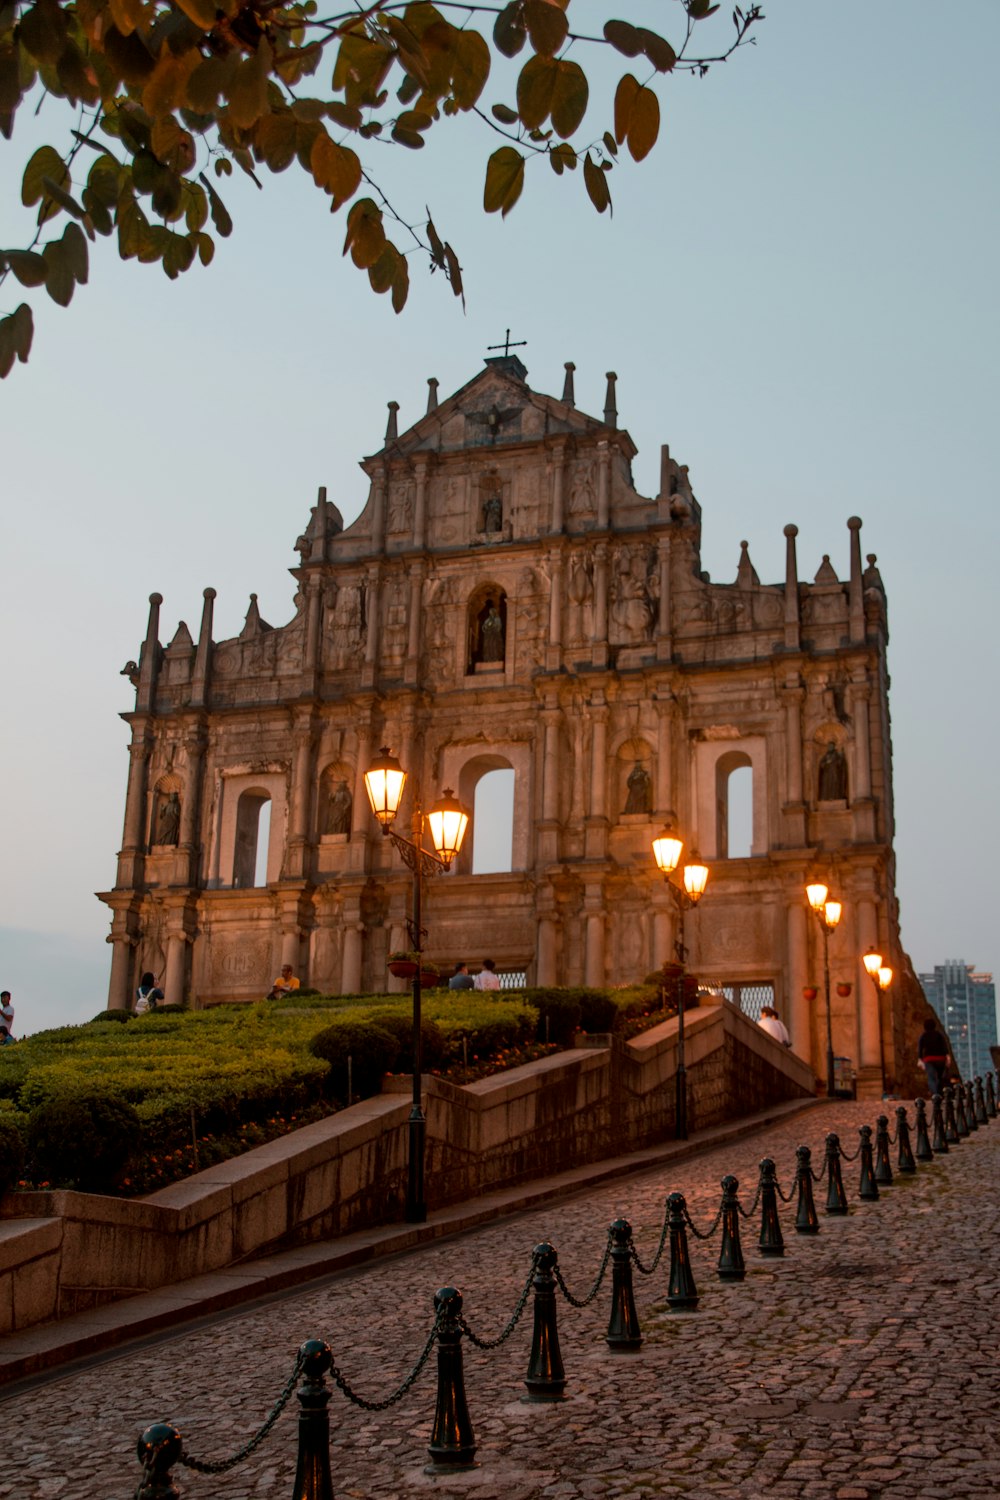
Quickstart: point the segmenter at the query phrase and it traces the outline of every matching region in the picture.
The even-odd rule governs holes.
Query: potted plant
[[[436,988],[440,982],[440,969],[436,964],[420,959],[420,980],[422,988]]]
[[[802,992],[804,997],[807,1001],[814,1001],[818,996],[818,987],[813,985],[805,985]]]
[[[417,973],[420,966],[420,955],[413,950],[397,950],[390,953],[388,959],[388,968],[390,973],[399,978],[411,978]]]
[[[839,997],[845,998],[851,994],[852,990],[852,982],[838,982],[836,986],[836,991]]]

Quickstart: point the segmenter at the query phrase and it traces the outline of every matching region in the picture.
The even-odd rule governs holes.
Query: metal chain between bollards
[[[602,1285],[610,1259],[611,1251],[611,1238],[609,1233],[602,1262],[591,1290],[583,1299],[577,1299],[572,1295],[566,1285],[561,1272],[557,1264],[553,1266],[553,1274],[560,1290],[570,1305],[578,1309],[586,1308],[596,1297]]]
[[[442,1315],[439,1311],[424,1347],[413,1368],[398,1388],[389,1396],[379,1401],[369,1401],[361,1397],[355,1392],[346,1378],[335,1364],[331,1365],[330,1376],[347,1399],[360,1408],[372,1412],[384,1411],[400,1401],[408,1392],[420,1375],[428,1360],[438,1336]]]
[[[537,1257],[533,1255],[530,1268],[523,1288],[513,1313],[501,1333],[495,1339],[482,1339],[473,1332],[464,1317],[460,1317],[458,1321],[462,1331],[474,1346],[483,1351],[487,1351],[500,1347],[513,1333],[522,1315],[530,1293],[535,1272]]]
[[[773,1184],[781,1201],[787,1204],[792,1202],[796,1190],[794,1186],[787,1195],[783,1190],[776,1176],[775,1176]]]
[[[762,1186],[761,1180],[758,1179],[757,1191],[753,1203],[749,1209],[744,1209],[741,1204],[737,1203],[737,1207],[740,1214],[744,1219],[749,1219],[755,1214],[760,1202]]]
[[[694,1224],[686,1207],[684,1211],[684,1217],[687,1227],[697,1239],[707,1241],[713,1237],[721,1221],[723,1209],[721,1205],[710,1228],[704,1232],[698,1230]]]
[[[634,1240],[630,1235],[629,1242],[630,1259],[642,1275],[650,1275],[654,1273],[658,1266],[667,1243],[669,1228],[669,1210],[665,1210],[664,1219],[658,1246],[652,1262],[648,1267],[644,1265],[634,1245]]]
[[[841,1145],[838,1146],[840,1157],[846,1162],[851,1163],[855,1161],[859,1158],[861,1151],[861,1145],[855,1153],[851,1154],[846,1153]]]
[[[250,1455],[266,1440],[294,1392],[304,1364],[304,1358],[301,1351],[297,1357],[293,1371],[270,1413],[256,1434],[229,1459],[218,1461],[200,1461],[182,1452],[176,1462],[196,1472],[207,1475],[224,1473],[235,1467]]]

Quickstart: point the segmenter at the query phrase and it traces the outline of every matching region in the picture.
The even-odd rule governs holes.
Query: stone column
[[[597,506],[597,521],[598,529],[605,530],[609,524],[610,496],[610,449],[607,441],[601,441],[598,445],[598,483]]]
[[[151,741],[146,737],[145,724],[133,726],[133,740],[129,747],[130,759],[123,838],[123,853],[137,853],[145,847],[144,819],[146,807],[146,787],[148,764],[151,751]]]
[[[311,692],[315,690],[315,679],[318,665],[322,598],[321,593],[321,580],[317,573],[307,577],[305,585],[306,597],[306,626],[303,669],[304,680],[303,685],[304,691]]]
[[[852,682],[850,691],[854,723],[854,783],[850,790],[852,801],[871,798],[871,749],[869,712],[870,692],[867,673],[863,673],[856,681]]]
[[[302,878],[305,873],[305,855],[308,842],[308,827],[312,788],[312,771],[314,735],[308,716],[295,724],[293,735],[294,745],[287,843],[283,864],[283,872],[286,877]]]
[[[814,1002],[810,1002],[803,996],[803,988],[809,982],[807,936],[806,924],[808,916],[802,898],[791,900],[786,911],[786,974],[788,987],[787,1008],[787,1023],[794,1053],[812,1065],[812,1021]],[[822,974],[817,982],[822,990]]]
[[[199,817],[203,758],[207,743],[205,735],[196,727],[185,739],[186,763],[179,835],[180,848],[188,851],[189,863],[188,882],[197,885],[199,856],[198,839]]]
[[[671,606],[670,589],[671,544],[669,534],[660,537],[657,544],[658,558],[659,593],[657,627],[657,660],[668,661],[672,658]]]
[[[141,652],[140,669],[140,680],[137,692],[136,708],[137,712],[149,712],[153,709],[160,658],[160,648],[158,638],[158,628],[159,608],[163,601],[160,593],[154,593],[149,596],[149,610],[147,632]]]
[[[311,545],[310,562],[323,563],[326,558],[326,542],[328,526],[327,491],[325,486],[320,486],[318,490],[314,529]]]
[[[855,966],[855,983],[857,998],[858,1032],[860,1053],[859,1068],[881,1069],[883,1052],[880,1021],[881,993],[871,979],[860,960],[863,953],[879,950],[877,907],[873,899],[859,899],[856,904],[856,931],[858,956]]]
[[[851,534],[850,541],[849,623],[849,637],[852,644],[862,643],[865,639],[865,624],[863,600],[863,588],[860,539],[861,519],[855,516],[848,519],[847,524]]]
[[[585,980],[586,986],[601,987],[605,982],[605,916],[603,895],[600,883],[587,887],[585,902],[586,924]]]
[[[428,455],[419,455],[414,459],[415,475],[415,492],[413,534],[413,544],[415,548],[422,549],[426,546],[426,521],[427,489],[430,460]]]
[[[551,532],[560,534],[564,528],[565,459],[565,443],[561,442],[555,445],[550,462],[551,474]]]
[[[377,666],[379,638],[379,568],[376,564],[369,567],[367,575],[366,600],[366,631],[365,658],[366,676],[371,677]]]
[[[786,568],[784,622],[784,642],[786,649],[796,651],[800,649],[800,608],[797,572],[796,539],[798,532],[797,526],[790,524],[783,529],[786,540]]]
[[[606,818],[607,754],[607,729],[609,717],[609,710],[603,699],[603,695],[597,695],[592,700],[592,732],[590,778],[590,816],[594,818]]]
[[[787,802],[795,804],[803,801],[803,768],[801,722],[801,707],[804,697],[804,691],[797,673],[789,676],[782,687],[785,706],[786,732]]]
[[[536,983],[539,987],[554,986],[557,981],[557,920],[553,914],[539,915],[537,932]]]
[[[202,707],[207,703],[210,684],[211,656],[214,601],[216,597],[216,591],[209,587],[203,591],[203,610],[192,678],[190,702],[193,707]]]
[[[350,847],[350,869],[360,872],[364,870],[368,836],[375,823],[367,792],[364,776],[373,757],[371,726],[367,716],[371,709],[364,709],[359,705],[356,710],[359,717],[356,729],[357,744]],[[362,712],[366,716],[361,719]]]
[[[363,939],[364,927],[360,922],[345,920],[343,931],[343,951],[341,985],[341,994],[355,994],[360,992],[362,976]]]
[[[654,966],[660,968],[675,957],[675,930],[676,914],[671,898],[659,887],[655,887],[653,899],[653,928]]]
[[[418,562],[411,567],[409,581],[408,627],[407,656],[405,674],[407,682],[416,682],[418,676],[421,645],[423,564]]]
[[[372,490],[372,551],[379,553],[384,552],[385,538],[386,500],[388,485],[388,474],[387,467],[383,462],[374,479]]]
[[[558,707],[550,706],[542,709],[541,716],[544,727],[544,755],[542,816],[544,821],[555,821],[558,817],[559,761],[559,728],[561,716]]]
[[[111,934],[107,940],[112,946],[112,957],[108,996],[108,1010],[126,1010],[131,1008],[130,970],[132,945],[126,931]]]
[[[163,987],[165,1002],[171,1004],[183,1004],[184,998],[185,954],[187,939],[182,927],[168,930],[165,978]]]
[[[593,636],[594,650],[593,657],[595,664],[600,665],[606,660],[608,629],[608,552],[607,543],[597,543],[594,549],[594,613]]]
[[[676,699],[670,689],[664,688],[658,691],[654,701],[657,717],[657,741],[655,807],[656,812],[666,822],[674,818],[673,771],[673,724]]]
[[[281,942],[281,966],[290,965],[295,975],[299,977],[300,946],[301,936],[296,919],[294,926],[283,928]]]
[[[551,582],[549,608],[549,645],[557,650],[561,647],[562,631],[562,554],[556,553],[551,560]]]

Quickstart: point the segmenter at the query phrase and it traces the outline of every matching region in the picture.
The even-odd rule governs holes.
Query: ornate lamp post
[[[419,798],[414,799],[411,840],[397,833],[391,826],[400,805],[407,776],[398,761],[384,745],[364,778],[373,813],[380,824],[383,836],[388,836],[412,872],[412,919],[408,924],[411,947],[418,959],[412,982],[413,1026],[413,1089],[409,1128],[408,1174],[405,1213],[407,1223],[425,1222],[427,1214],[424,1186],[426,1119],[422,1108],[421,963],[423,929],[421,924],[422,884],[424,876],[447,870],[460,850],[470,817],[449,788],[425,816],[419,805]],[[430,832],[433,850],[422,846],[425,820]]]
[[[882,994],[891,985],[893,978],[893,968],[883,964],[881,954],[873,951],[864,954],[862,960],[864,966],[876,989],[876,997],[880,1054],[880,1065],[883,1089],[887,1087],[885,1065],[882,1002]]]
[[[842,903],[828,899],[829,891],[827,886],[819,882],[806,885],[807,901],[820,924],[823,935],[825,996],[827,1033],[827,1097],[833,1097],[835,1092],[834,1081],[834,1059],[832,1037],[829,955],[829,935],[836,929],[842,914]]]
[[[693,853],[692,862],[683,867],[681,886],[669,878],[679,865],[684,843],[672,830],[664,829],[652,844],[654,858],[674,901],[679,917],[675,945],[676,958],[681,970],[678,982],[678,1057],[676,1075],[675,1140],[688,1139],[684,1015],[684,967],[686,960],[684,924],[686,910],[696,905],[705,891],[710,871]]]

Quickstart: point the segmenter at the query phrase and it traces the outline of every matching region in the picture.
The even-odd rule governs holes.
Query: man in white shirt
[[[495,965],[492,959],[483,959],[483,968],[475,977],[474,986],[476,990],[500,990],[500,979],[495,972]]]
[[[9,1034],[13,1034],[14,1014],[14,1009],[11,1002],[11,991],[0,991],[0,1023],[7,1027]]]
[[[759,1023],[760,1027],[777,1040],[787,1047],[791,1046],[789,1033],[773,1007],[763,1006],[761,1012]]]

